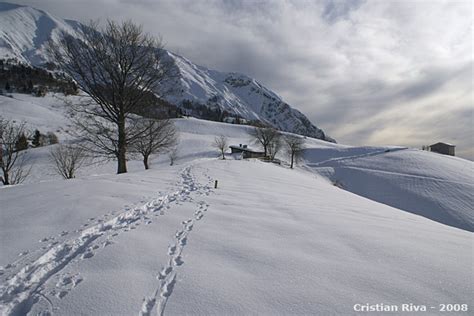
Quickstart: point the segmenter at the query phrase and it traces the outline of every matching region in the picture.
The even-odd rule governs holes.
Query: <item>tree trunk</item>
[[[225,153],[226,152],[222,151],[222,159],[225,160]]]
[[[2,181],[4,185],[8,185],[10,184],[9,181],[9,176],[8,172],[4,172],[6,171],[2,172],[4,173],[4,175],[2,179]]]
[[[118,122],[118,153],[117,157],[118,161],[118,167],[117,172],[118,174],[125,173],[127,172],[126,161],[126,140],[125,121],[125,117]]]
[[[148,170],[149,168],[148,159],[148,155],[144,155],[146,156],[143,156],[143,161],[145,169]]]
[[[292,152],[291,155],[291,164],[290,168],[293,169],[294,159],[294,152]]]

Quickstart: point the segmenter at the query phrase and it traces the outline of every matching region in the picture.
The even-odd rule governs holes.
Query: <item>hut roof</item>
[[[232,148],[242,151],[256,153],[263,153],[263,152],[252,149],[253,148],[246,147],[235,145],[230,145],[229,148]]]
[[[428,147],[433,147],[439,145],[444,145],[452,147],[455,147],[455,145],[448,143],[442,142],[438,142],[436,143],[431,145]]]

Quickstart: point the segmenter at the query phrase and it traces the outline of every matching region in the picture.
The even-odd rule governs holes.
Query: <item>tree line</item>
[[[250,129],[248,133],[252,141],[263,149],[263,159],[274,161],[277,154],[283,150],[289,160],[290,169],[293,169],[296,162],[302,157],[305,141],[303,136],[288,134],[283,134],[277,130],[270,127],[255,127]],[[225,153],[230,145],[227,137],[221,135],[215,137],[213,144],[214,147],[218,149],[222,159],[225,159]]]
[[[60,92],[66,95],[74,95],[78,93],[78,87],[72,80],[58,74],[54,74],[45,69],[40,68],[27,65],[10,60],[0,59],[0,94],[13,93],[13,92],[20,93],[32,94],[36,96],[43,96],[49,91]]]
[[[28,131],[24,122],[20,123],[0,117],[0,181],[3,185],[20,184],[28,177],[33,165],[31,158],[28,153],[28,149],[52,145],[49,151],[49,159],[55,172],[65,179],[75,178],[78,169],[88,163],[92,163],[98,157],[94,154],[95,150],[78,143],[66,144],[60,144],[57,136],[51,132],[44,134],[37,129],[32,133]],[[130,148],[130,154],[134,157],[141,157],[146,170],[150,168],[150,155],[167,152],[171,166],[177,158],[177,133],[172,122],[168,120],[161,120],[145,119],[138,122],[147,125],[147,133],[135,141]]]

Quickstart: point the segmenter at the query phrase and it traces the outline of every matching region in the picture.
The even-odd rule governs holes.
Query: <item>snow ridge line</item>
[[[167,265],[164,266],[156,277],[159,282],[158,288],[154,291],[152,296],[144,298],[139,315],[142,316],[150,316],[155,306],[157,310],[157,314],[161,316],[164,315],[166,304],[173,291],[176,282],[177,272],[177,268],[183,265],[182,253],[188,241],[188,236],[193,229],[196,222],[202,219],[209,206],[206,202],[200,201],[197,205],[198,207],[194,214],[194,217],[186,220],[181,223],[181,228],[174,234],[174,243],[168,247],[168,255],[169,257]],[[205,194],[209,195],[209,186],[205,186]],[[193,177],[189,178],[195,183]]]
[[[98,249],[97,240],[107,238],[102,244],[105,248],[110,242],[110,238],[117,235],[121,230],[126,231],[131,224],[149,219],[145,214],[161,211],[163,207],[179,198],[186,199],[192,191],[197,190],[190,173],[190,166],[181,171],[182,187],[178,190],[154,199],[140,207],[123,212],[109,220],[90,227],[82,231],[79,237],[67,240],[53,246],[37,259],[21,268],[16,274],[7,278],[5,283],[0,288],[0,315],[26,314],[36,302],[35,298],[45,297],[42,292],[45,283],[75,259],[82,255],[82,259],[93,257],[93,250]]]
[[[376,151],[366,153],[358,155],[349,156],[343,157],[331,158],[320,162],[312,163],[310,162],[305,164],[310,167],[325,167],[328,163],[330,167],[331,166],[330,164],[335,162],[339,162],[347,160],[351,160],[369,157],[376,156],[383,154],[390,153],[402,150],[404,150],[409,149],[404,147],[402,148],[394,148]]]

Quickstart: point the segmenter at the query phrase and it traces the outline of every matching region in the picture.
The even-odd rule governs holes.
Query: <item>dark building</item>
[[[435,152],[442,154],[448,155],[455,156],[455,145],[450,144],[441,142],[439,142],[429,146],[430,150],[430,151]]]
[[[245,158],[259,158],[264,157],[264,152],[261,152],[253,150],[247,147],[247,145],[245,145],[239,144],[239,146],[233,145],[229,146],[230,149],[232,154],[238,153],[242,153],[242,157]]]

